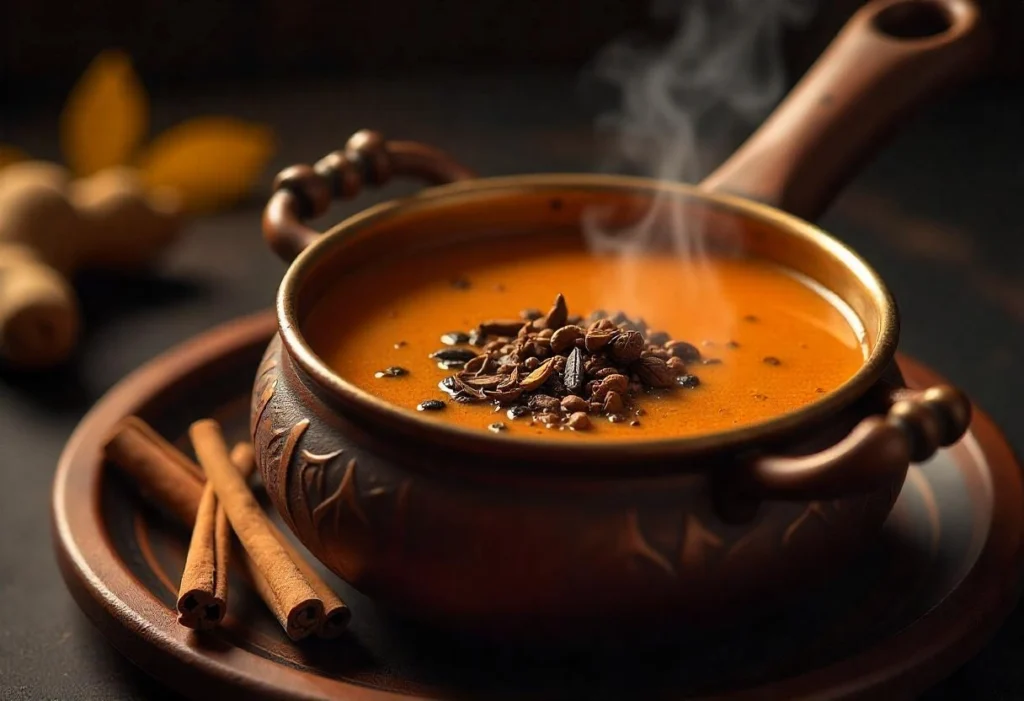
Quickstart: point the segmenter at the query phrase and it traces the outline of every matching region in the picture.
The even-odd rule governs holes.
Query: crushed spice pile
[[[696,389],[701,380],[688,369],[693,365],[707,362],[693,344],[671,339],[665,332],[649,332],[644,321],[630,319],[620,312],[613,315],[598,309],[586,319],[570,315],[565,299],[560,293],[546,315],[536,310],[524,310],[519,319],[487,320],[470,332],[446,332],[440,339],[447,346],[430,355],[442,369],[459,371],[441,381],[439,386],[457,403],[488,402],[507,410],[508,419],[538,422],[548,427],[575,430],[590,429],[592,416],[603,416],[612,423],[627,422],[639,426],[643,410],[635,407],[638,396],[672,388]],[[421,410],[443,409],[442,403],[423,402]],[[501,421],[490,426],[491,431],[501,431],[507,427]]]

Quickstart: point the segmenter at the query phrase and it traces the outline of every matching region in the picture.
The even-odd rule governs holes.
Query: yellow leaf
[[[151,187],[171,187],[177,189],[188,213],[205,212],[231,204],[250,190],[262,173],[273,151],[273,137],[269,128],[227,117],[212,116],[192,119],[168,130],[157,137],[140,157],[139,168],[147,185]]]
[[[147,97],[127,55],[119,51],[110,50],[102,53],[94,59],[70,94],[62,112],[60,125],[61,143],[65,161],[78,176],[86,176],[107,167],[126,164],[131,160],[148,127],[148,110]]]
[[[29,155],[25,152],[15,147],[2,144],[0,144],[0,169],[12,164],[29,159]]]

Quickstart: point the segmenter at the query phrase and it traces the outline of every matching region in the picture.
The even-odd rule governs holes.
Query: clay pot
[[[263,223],[271,247],[292,262],[277,297],[280,332],[266,352],[253,391],[251,423],[258,461],[271,501],[303,544],[329,568],[374,600],[420,619],[488,635],[576,636],[655,624],[706,623],[749,614],[798,594],[851,558],[878,531],[900,491],[908,465],[959,439],[970,421],[970,402],[948,386],[913,392],[905,388],[894,361],[899,331],[897,309],[884,283],[857,254],[802,218],[814,218],[895,120],[941,85],[977,64],[986,46],[973,5],[965,0],[887,0],[864,7],[771,118],[730,160],[698,187],[634,178],[587,175],[543,175],[480,179],[438,150],[411,142],[386,142],[374,132],[362,132],[314,166],[295,166],[281,173]],[[629,442],[545,442],[437,424],[387,404],[332,373],[305,342],[301,327],[310,309],[337,276],[395,251],[526,231],[578,237],[581,212],[600,204],[617,225],[637,220],[654,206],[674,208],[710,235],[710,246],[728,244],[801,273],[841,298],[862,320],[870,353],[865,365],[847,383],[802,409],[751,427],[684,439]],[[449,184],[370,208],[319,236],[300,220],[324,212],[333,196],[353,197],[366,182],[378,185],[397,173]],[[929,37],[911,29],[914,22],[933,28]]]

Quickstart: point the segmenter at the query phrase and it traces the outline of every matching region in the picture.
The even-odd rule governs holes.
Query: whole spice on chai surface
[[[560,293],[547,313],[525,309],[518,319],[494,319],[482,321],[475,330],[466,333],[448,332],[441,337],[446,346],[430,355],[443,368],[460,370],[442,380],[438,386],[457,403],[491,403],[506,410],[509,420],[529,419],[547,427],[581,431],[592,428],[592,416],[602,416],[616,424],[635,411],[634,402],[642,395],[664,390],[697,388],[699,380],[688,367],[705,361],[694,344],[672,339],[663,331],[650,331],[642,320],[631,319],[621,312],[611,315],[599,309],[586,319],[570,315],[566,301]],[[508,428],[499,422],[488,427],[495,432]]]

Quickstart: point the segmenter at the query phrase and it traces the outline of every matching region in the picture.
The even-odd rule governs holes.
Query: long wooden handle
[[[858,11],[769,119],[722,165],[701,183],[702,189],[736,194],[768,203],[811,221],[819,216],[843,186],[910,111],[979,67],[990,52],[990,40],[982,25],[977,7],[969,0],[873,0]]]

